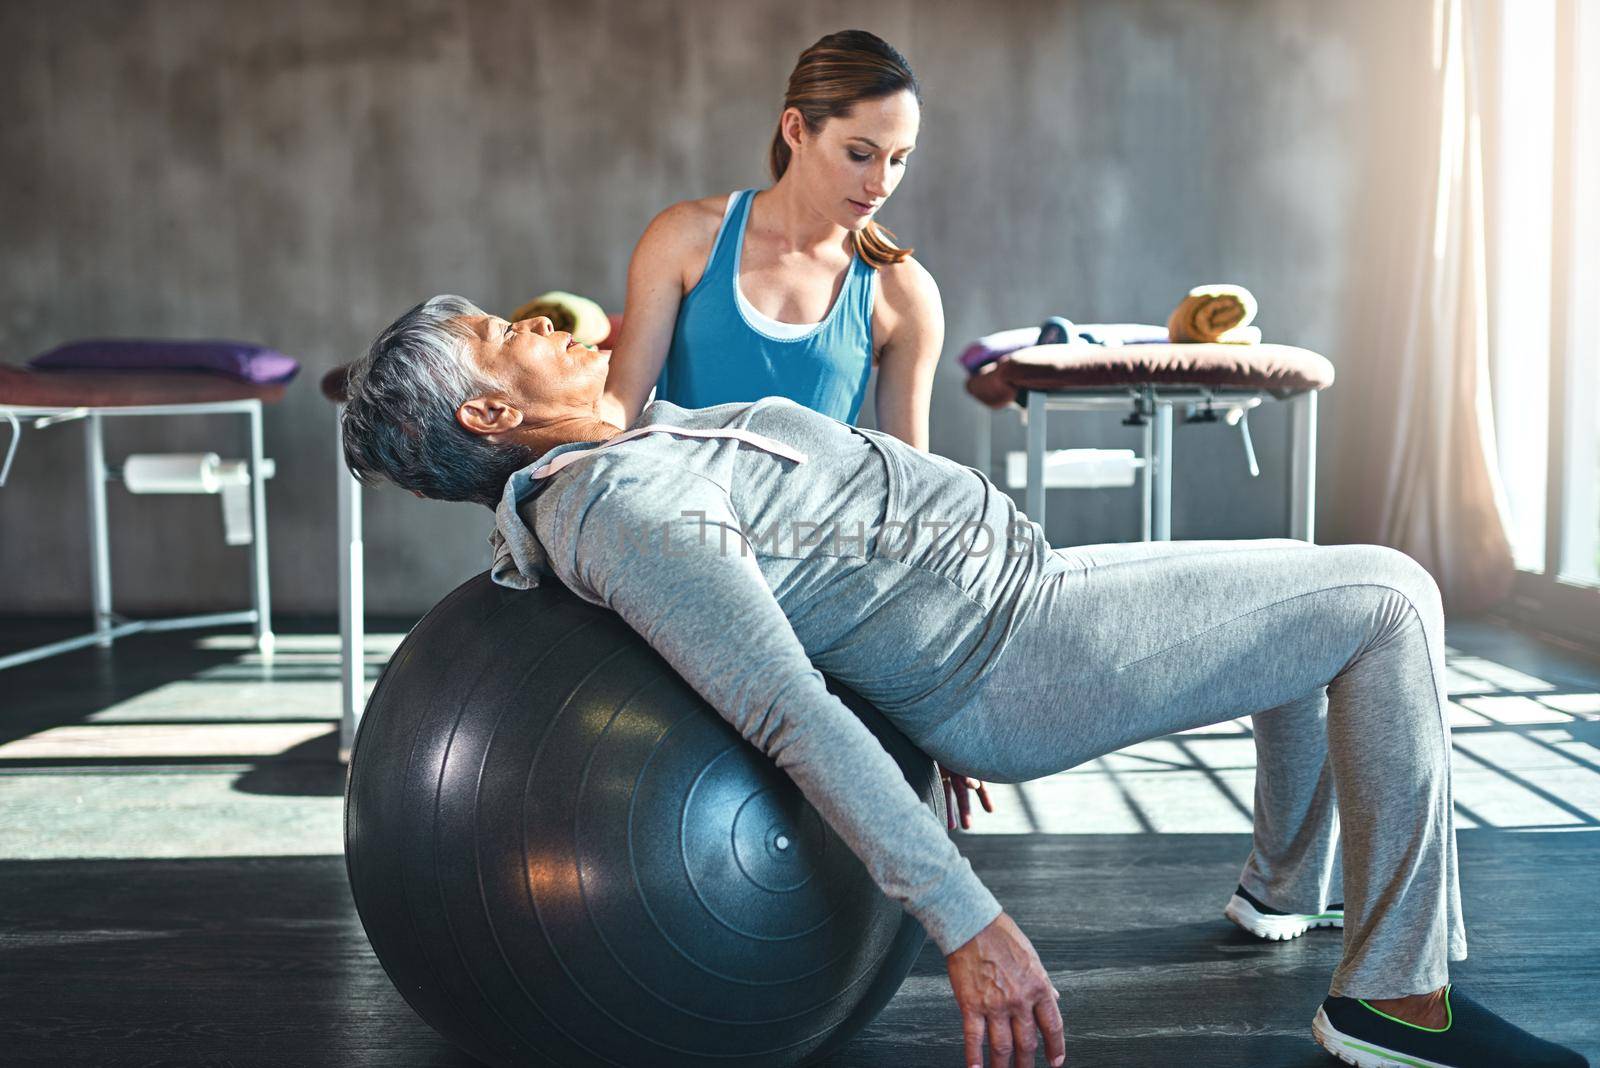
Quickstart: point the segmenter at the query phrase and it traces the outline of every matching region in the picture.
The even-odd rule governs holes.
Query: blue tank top
[[[853,255],[844,283],[824,320],[795,336],[778,336],[762,327],[741,309],[736,290],[744,236],[755,189],[735,193],[736,201],[724,218],[703,276],[681,302],[671,346],[657,383],[657,398],[685,408],[702,408],[730,402],[751,402],[767,396],[781,396],[845,422],[854,423],[861,409],[872,367],[872,310],[877,271],[857,254]]]

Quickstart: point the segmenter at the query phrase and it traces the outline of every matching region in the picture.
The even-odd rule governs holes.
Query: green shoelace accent
[[[1443,1033],[1449,1031],[1453,1023],[1453,1012],[1450,1002],[1451,984],[1445,988],[1445,1000],[1447,1015],[1446,1025],[1442,1028],[1429,1028],[1407,1022],[1375,1008],[1364,999],[1357,999],[1359,1003],[1372,1012],[1393,1022],[1427,1033]]]

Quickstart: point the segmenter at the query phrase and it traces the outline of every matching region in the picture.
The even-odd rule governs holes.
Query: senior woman
[[[987,1042],[993,1065],[1032,1066],[1041,1041],[1052,1066],[1066,1060],[1059,996],[1032,945],[979,880],[870,732],[822,683],[826,671],[870,700],[921,749],[960,770],[1016,782],[1052,773],[1146,739],[1251,713],[1264,792],[1242,881],[1262,900],[1326,899],[1325,869],[1306,863],[1318,836],[1305,834],[1325,768],[1331,768],[1346,844],[1346,935],[1331,989],[1311,1022],[1315,1039],[1353,1065],[1437,1068],[1588,1068],[1584,1057],[1520,1030],[1449,985],[1449,963],[1467,956],[1457,876],[1444,679],[1444,617],[1436,585],[1418,564],[1391,548],[1262,541],[1093,546],[1059,551],[980,473],[778,398],[692,410],[658,400],[625,432],[597,416],[608,354],[579,345],[542,318],[509,324],[456,297],[438,297],[400,317],[353,370],[342,424],[351,470],[436,497],[497,505],[495,581],[522,588],[553,576],[583,600],[615,610],[723,717],[788,774],[885,892],[919,920],[940,948],[961,1013],[966,1065],[979,1065]]]

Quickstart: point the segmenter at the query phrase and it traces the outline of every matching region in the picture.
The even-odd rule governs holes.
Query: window
[[[1600,641],[1600,322],[1600,69],[1576,61],[1600,48],[1600,5],[1577,0],[1502,0],[1485,15],[1488,32],[1482,40],[1486,137],[1485,183],[1489,233],[1490,336],[1495,428],[1518,578],[1513,611],[1547,629]]]

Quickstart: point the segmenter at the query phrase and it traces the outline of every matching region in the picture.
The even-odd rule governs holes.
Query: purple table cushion
[[[31,360],[28,366],[41,371],[80,370],[184,372],[205,371],[260,385],[286,383],[298,373],[299,365],[295,359],[270,348],[243,342],[220,340],[87,339],[64,344]]]
[[[1021,349],[1036,345],[1041,332],[1039,327],[1025,327],[999,331],[979,338],[968,345],[958,357],[958,362],[971,374],[983,366]]]

